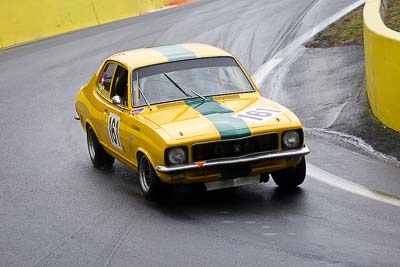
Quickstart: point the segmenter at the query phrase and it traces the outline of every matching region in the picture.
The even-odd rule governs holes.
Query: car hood
[[[212,139],[225,139],[238,138],[273,129],[282,125],[286,125],[297,119],[292,113],[282,106],[274,102],[261,97],[255,97],[246,98],[238,96],[231,98],[232,97],[217,98],[197,99],[158,105],[150,112],[145,112],[141,114],[148,120],[156,124],[166,132],[172,139],[179,140],[189,138],[205,136]]]

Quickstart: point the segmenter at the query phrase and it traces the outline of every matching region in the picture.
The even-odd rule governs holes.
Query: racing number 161
[[[261,121],[267,118],[272,116],[274,114],[269,110],[261,108],[257,108],[253,110],[249,110],[243,113],[241,113],[237,115],[238,117],[247,118],[255,120]]]
[[[122,149],[122,147],[120,141],[119,130],[120,118],[114,114],[112,113],[110,113],[110,115],[108,123],[108,129],[110,138],[112,145],[118,148],[118,149]]]

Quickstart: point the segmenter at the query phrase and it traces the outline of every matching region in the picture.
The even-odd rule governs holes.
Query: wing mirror
[[[120,105],[122,102],[122,98],[120,96],[116,95],[113,97],[112,98],[112,103],[116,105]]]

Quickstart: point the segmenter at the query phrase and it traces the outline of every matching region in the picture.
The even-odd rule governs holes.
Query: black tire
[[[92,128],[89,126],[87,130],[87,140],[89,155],[93,165],[97,168],[102,169],[106,169],[106,170],[111,168],[115,160],[115,159],[106,152],[103,147],[98,140]]]
[[[279,187],[284,188],[294,188],[303,183],[305,179],[306,173],[306,162],[304,157],[302,157],[302,158],[298,165],[294,167],[290,167],[277,172],[275,172],[271,174],[274,181]]]
[[[162,182],[155,172],[153,167],[151,163],[145,155],[139,156],[138,172],[140,188],[144,196],[147,200],[154,201],[158,201],[165,198],[169,194],[166,194],[170,192],[171,186]]]

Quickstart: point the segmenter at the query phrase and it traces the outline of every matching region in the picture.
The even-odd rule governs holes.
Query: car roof
[[[221,49],[205,44],[187,43],[185,44],[179,44],[147,48],[143,48],[126,51],[115,54],[109,57],[107,60],[111,60],[119,62],[123,64],[132,70],[138,68],[145,66],[162,63],[189,59],[224,56],[232,57],[231,54]]]

